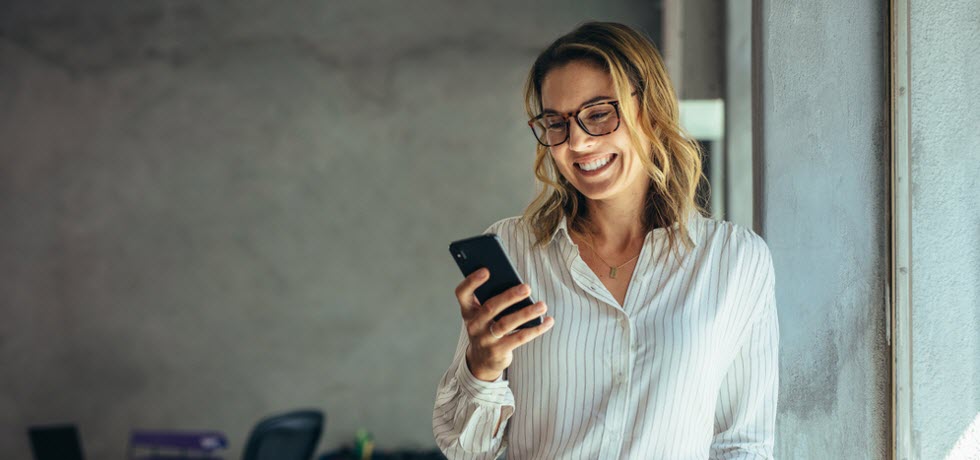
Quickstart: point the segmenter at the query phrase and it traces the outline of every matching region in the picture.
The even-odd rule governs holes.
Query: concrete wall
[[[980,4],[974,0],[958,0],[939,3],[922,0],[912,0],[910,9],[911,63],[912,183],[912,409],[913,449],[922,459],[943,458],[953,452],[955,458],[976,458],[980,453],[980,206],[980,79],[980,59],[976,55],[980,38]],[[972,424],[972,443],[967,433]]]
[[[885,458],[889,448],[889,355],[885,334],[885,294],[888,275],[887,156],[883,136],[884,81],[886,31],[883,26],[887,13],[880,1],[866,0],[844,3],[758,0],[754,19],[758,44],[754,73],[761,81],[758,106],[756,188],[760,201],[755,216],[773,254],[781,334],[781,376],[776,458],[811,459],[846,458]]]
[[[451,359],[460,321],[452,290],[461,277],[446,252],[450,240],[483,231],[493,220],[520,213],[533,194],[531,167],[533,141],[525,124],[519,92],[534,55],[550,41],[587,18],[617,20],[645,28],[644,2],[387,2],[61,1],[0,3],[0,315],[0,450],[5,458],[28,459],[26,425],[68,421],[78,423],[88,458],[121,458],[130,427],[226,430],[237,455],[249,429],[263,415],[296,407],[320,407],[329,415],[323,448],[350,441],[359,426],[374,431],[379,448],[432,446],[430,413],[436,383]]]

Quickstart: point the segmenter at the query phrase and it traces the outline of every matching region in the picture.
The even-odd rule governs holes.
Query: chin
[[[568,181],[572,186],[589,200],[594,201],[602,201],[635,194],[643,194],[639,190],[638,184],[632,181],[628,181],[623,176],[616,176],[600,183],[584,183],[577,181]],[[636,181],[642,180],[642,178],[637,178]]]
[[[605,189],[601,190],[593,190],[595,191],[585,190],[586,191],[580,190],[580,191],[588,200],[595,201],[600,201],[612,198],[619,194],[620,190],[610,190]]]
[[[572,186],[588,199],[596,201],[610,199],[622,194],[628,188],[627,184],[622,184],[622,177],[615,176],[601,182],[568,181]]]

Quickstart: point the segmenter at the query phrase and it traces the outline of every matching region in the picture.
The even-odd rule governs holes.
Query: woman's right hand
[[[469,339],[469,346],[466,352],[466,359],[470,372],[477,378],[484,381],[495,381],[511,363],[513,358],[513,350],[541,335],[553,326],[555,320],[551,317],[545,317],[541,325],[510,333],[521,325],[545,313],[548,307],[541,301],[503,317],[494,323],[493,318],[502,311],[530,295],[530,287],[526,284],[515,286],[488,300],[482,306],[474,295],[475,290],[489,279],[489,271],[485,267],[473,272],[458,285],[455,291]]]

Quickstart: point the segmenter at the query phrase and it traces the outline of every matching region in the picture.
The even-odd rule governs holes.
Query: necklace
[[[612,265],[607,262],[600,256],[591,243],[583,239],[583,242],[588,245],[593,254],[610,269],[609,274],[610,279],[616,279],[618,269],[628,264],[634,260],[637,259],[640,254],[639,253],[630,259],[623,263],[617,266]],[[590,234],[590,240],[594,237]]]

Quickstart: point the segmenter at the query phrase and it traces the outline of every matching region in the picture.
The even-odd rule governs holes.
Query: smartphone
[[[512,287],[523,283],[503,249],[499,237],[495,234],[490,233],[452,242],[449,249],[456,263],[465,277],[484,266],[490,271],[490,278],[475,290],[475,295],[481,304]],[[503,317],[533,304],[533,299],[529,296],[504,310],[493,319],[496,321]],[[517,327],[520,329],[532,327],[542,324],[542,317],[537,317]]]

